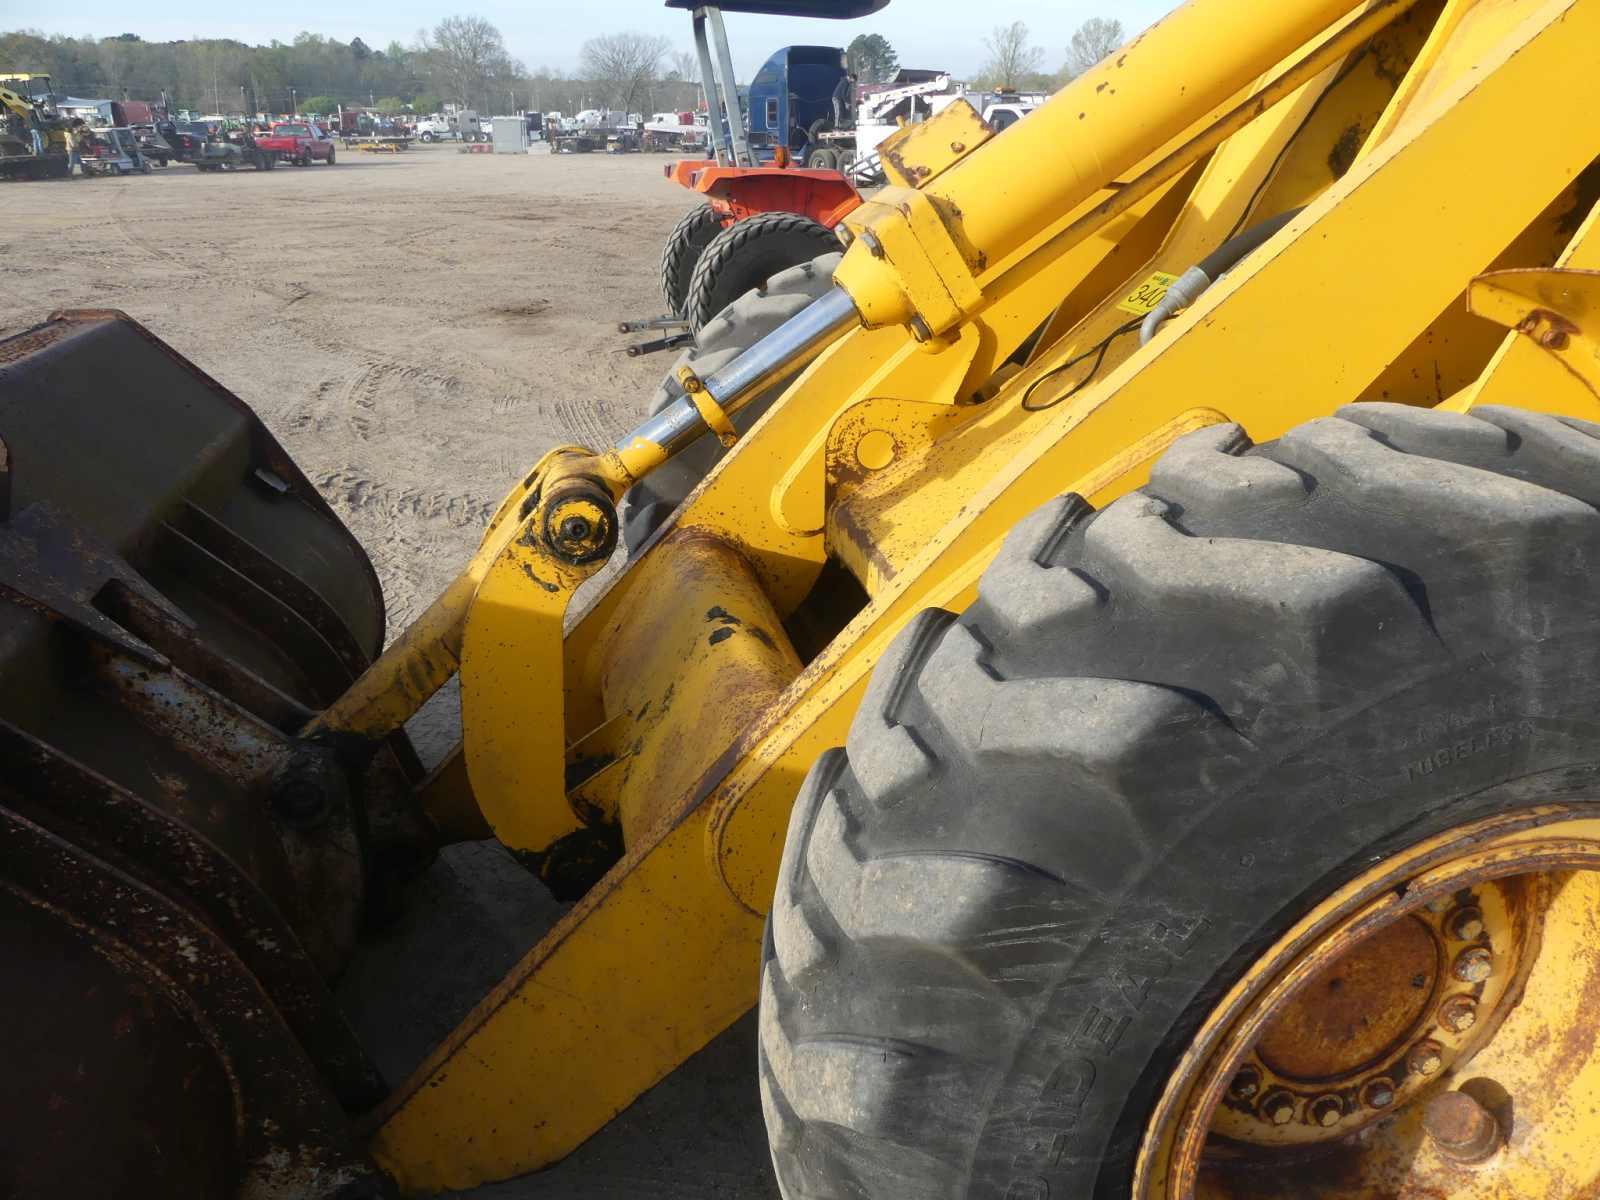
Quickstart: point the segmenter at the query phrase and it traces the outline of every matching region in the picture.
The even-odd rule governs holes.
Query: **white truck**
[[[653,113],[643,126],[642,149],[647,151],[704,150],[708,145],[707,122],[704,114],[691,111]]]
[[[574,117],[561,119],[556,126],[553,137],[554,148],[557,153],[584,153],[609,149],[638,149],[643,122],[642,114],[632,114],[619,110],[586,109],[577,113]]]
[[[450,112],[433,114],[418,121],[416,131],[417,140],[429,143],[444,140],[459,140],[465,142],[488,142],[491,137],[489,129],[485,126],[476,112],[471,110],[457,110]]]

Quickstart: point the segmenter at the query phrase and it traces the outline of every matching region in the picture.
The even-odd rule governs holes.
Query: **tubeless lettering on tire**
[[[1031,1172],[1056,1168],[1071,1157],[1078,1120],[1097,1079],[1096,1062],[1107,1060],[1115,1053],[1134,1016],[1147,1002],[1151,987],[1171,972],[1212,924],[1205,917],[1195,916],[1166,921],[1152,921],[1142,927],[1142,935],[1130,939],[1129,952],[1108,971],[1105,1005],[1091,1004],[1083,1009],[1068,1039],[1074,1050],[1083,1052],[1065,1059],[1050,1073],[1027,1117],[1030,1148],[1013,1158],[1013,1170],[1022,1173],[1012,1180],[1006,1193],[1007,1200],[1049,1200],[1049,1182]]]
[[[1536,730],[1532,720],[1524,719],[1481,730],[1469,736],[1438,747],[1422,757],[1408,761],[1405,766],[1407,781],[1416,781],[1474,756],[1508,748],[1519,742],[1534,738]]]

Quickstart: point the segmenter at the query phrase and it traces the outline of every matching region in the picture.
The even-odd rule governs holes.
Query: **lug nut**
[[[1330,1128],[1338,1124],[1345,1114],[1344,1104],[1341,1098],[1335,1095],[1325,1095],[1315,1099],[1308,1105],[1306,1119],[1308,1123],[1325,1128]]]
[[[1260,1110],[1262,1117],[1273,1125],[1280,1126],[1288,1124],[1293,1118],[1297,1104],[1292,1094],[1280,1090],[1269,1093],[1263,1101]]]
[[[1438,1043],[1427,1040],[1417,1044],[1410,1053],[1407,1059],[1407,1067],[1413,1073],[1424,1076],[1430,1076],[1439,1070],[1442,1064],[1442,1049]]]
[[[1451,972],[1458,980],[1468,983],[1480,983],[1489,978],[1493,971],[1493,955],[1487,948],[1474,946],[1462,951],[1456,958]]]
[[[1503,1135],[1495,1118],[1472,1097],[1462,1092],[1443,1092],[1433,1097],[1426,1106],[1423,1121],[1424,1130],[1442,1155],[1461,1164],[1478,1163],[1490,1157],[1500,1146]]]
[[[1477,1001],[1471,996],[1459,995],[1446,1000],[1439,1010],[1439,1021],[1443,1027],[1454,1033],[1462,1033],[1472,1028],[1476,1021]]]
[[[1467,906],[1457,910],[1449,919],[1448,928],[1452,937],[1458,940],[1471,942],[1476,940],[1483,934],[1485,926],[1481,910],[1474,906]]]
[[[1247,1066],[1240,1069],[1236,1074],[1230,1084],[1229,1091],[1230,1095],[1236,1099],[1243,1100],[1250,1100],[1258,1093],[1260,1086],[1260,1073],[1253,1067]]]
[[[1380,1110],[1389,1108],[1394,1102],[1395,1094],[1393,1081],[1380,1077],[1367,1083],[1361,1091],[1361,1101],[1367,1107]]]

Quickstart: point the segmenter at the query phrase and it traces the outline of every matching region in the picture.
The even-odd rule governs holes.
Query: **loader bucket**
[[[382,596],[368,557],[257,417],[235,396],[121,312],[73,310],[0,342],[0,975],[0,1059],[13,1067],[0,1117],[0,1190],[10,1194],[223,1194],[245,1182],[319,1196],[323,1181],[364,1179],[371,1170],[339,1142],[346,1114],[376,1102],[384,1086],[332,1002],[327,982],[349,956],[374,877],[408,844],[415,862],[425,841],[408,812],[416,762],[402,736],[363,756],[296,736],[307,720],[365,668],[385,639]],[[93,1164],[66,1193],[58,1173],[63,1161]]]

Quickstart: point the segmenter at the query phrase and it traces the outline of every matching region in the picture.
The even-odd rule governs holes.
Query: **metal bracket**
[[[1468,310],[1513,330],[1550,354],[1596,397],[1600,399],[1600,271],[1569,268],[1540,268],[1493,271],[1474,278],[1468,289]]]
[[[885,175],[891,185],[921,188],[995,134],[966,99],[959,99],[926,121],[904,127],[885,140],[878,149]]]
[[[850,295],[865,324],[872,327],[905,323],[916,339],[934,349],[944,349],[943,334],[980,306],[983,298],[976,270],[931,196],[913,187],[887,187],[856,209],[842,222],[855,241],[835,272],[835,282]]]
[[[726,411],[706,387],[704,381],[687,365],[678,371],[678,379],[688,399],[708,428],[714,432],[724,447],[731,449],[737,441],[739,435]]]

